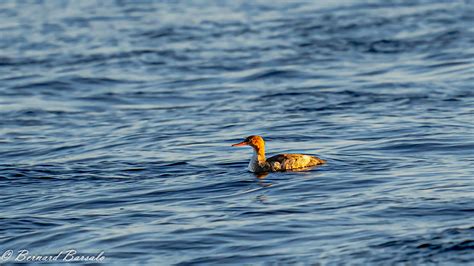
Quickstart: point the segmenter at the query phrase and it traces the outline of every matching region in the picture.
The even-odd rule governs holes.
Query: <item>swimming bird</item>
[[[300,154],[279,154],[266,159],[265,152],[265,143],[262,137],[257,135],[253,135],[247,137],[244,141],[231,145],[235,147],[242,146],[250,146],[253,148],[254,152],[248,166],[249,171],[256,173],[295,170],[306,168],[318,165],[324,164],[326,161],[310,155]]]

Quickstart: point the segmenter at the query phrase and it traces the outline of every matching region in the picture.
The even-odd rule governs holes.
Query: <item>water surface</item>
[[[36,254],[53,254],[70,247],[91,255],[104,250],[107,262],[118,264],[188,264],[337,263],[375,264],[412,263],[467,263],[474,261],[474,3],[470,1],[329,1],[204,1],[137,3],[133,1],[8,1],[0,3],[0,231],[0,251],[27,249]],[[328,161],[326,166],[303,172],[271,174],[260,180],[246,170],[251,151],[229,147],[252,133],[265,136],[268,153],[295,152],[314,154]]]

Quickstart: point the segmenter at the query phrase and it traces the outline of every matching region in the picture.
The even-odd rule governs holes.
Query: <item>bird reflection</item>
[[[294,169],[290,171],[287,171],[288,172],[308,172],[313,169],[318,168],[318,166],[312,166],[310,167],[301,168],[297,169]],[[254,173],[255,177],[259,179],[263,179],[267,177],[269,174],[269,172],[262,172],[258,173]],[[282,171],[285,172],[287,172],[286,171]]]
[[[259,179],[263,179],[270,174],[267,172],[263,172],[261,173],[254,173],[255,177]]]

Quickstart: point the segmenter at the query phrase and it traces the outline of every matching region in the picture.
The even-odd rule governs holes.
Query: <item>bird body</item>
[[[279,154],[266,159],[265,152],[265,145],[262,137],[258,136],[249,136],[242,142],[231,145],[234,146],[250,146],[253,148],[254,152],[248,166],[249,171],[256,173],[269,172],[283,171],[294,170],[302,169],[319,165],[324,164],[326,161],[316,157],[310,155],[300,154]]]

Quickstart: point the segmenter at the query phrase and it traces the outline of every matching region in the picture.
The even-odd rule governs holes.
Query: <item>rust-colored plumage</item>
[[[248,167],[251,172],[259,173],[266,172],[284,171],[291,170],[295,170],[302,169],[319,165],[324,164],[326,161],[316,157],[310,155],[300,154],[279,154],[266,159],[265,154],[265,144],[263,138],[259,136],[253,135],[255,136],[250,136],[240,143],[234,144],[231,146],[250,146],[254,149],[254,153]]]

